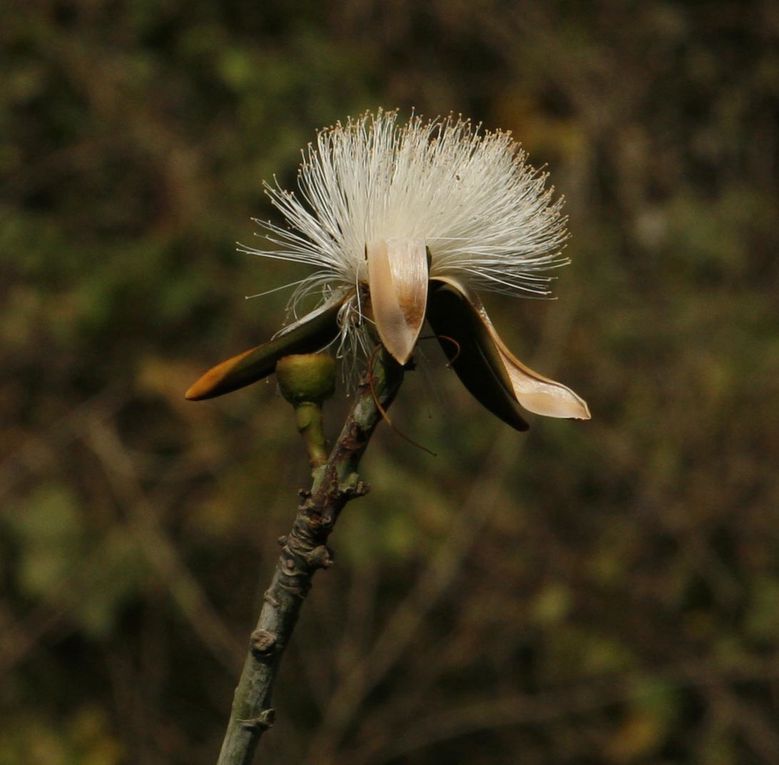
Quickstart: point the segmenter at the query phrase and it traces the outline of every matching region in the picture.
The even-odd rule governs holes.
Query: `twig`
[[[271,705],[272,689],[283,651],[288,643],[316,570],[330,566],[333,560],[326,543],[341,510],[348,501],[368,491],[356,472],[361,457],[382,414],[391,403],[402,381],[403,369],[382,351],[362,380],[352,408],[326,463],[314,469],[311,489],[301,492],[302,499],[290,534],[279,539],[282,549],[255,628],[251,635],[249,650],[234,698],[230,718],[217,765],[250,765],[259,738],[273,723],[274,711]]]

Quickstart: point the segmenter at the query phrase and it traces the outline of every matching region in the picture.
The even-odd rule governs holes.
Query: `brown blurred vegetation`
[[[528,436],[511,432],[470,400],[431,347],[393,409],[398,428],[438,453],[431,458],[383,427],[362,463],[371,495],[348,508],[333,538],[338,565],[318,578],[285,661],[276,698],[280,720],[263,742],[263,762],[353,765],[539,763],[779,763],[779,427],[779,6],[774,2],[520,2],[451,0],[374,2],[10,0],[1,9],[2,83],[0,90],[0,497],[0,765],[208,764],[214,761],[249,629],[307,469],[290,414],[269,383],[197,406],[183,401],[182,392],[205,367],[269,336],[283,320],[284,293],[244,302],[243,296],[284,284],[299,272],[235,253],[234,241],[252,238],[251,216],[270,217],[260,180],[293,182],[300,149],[320,126],[378,105],[431,115],[459,111],[494,127],[511,128],[568,199],[574,264],[561,275],[557,302],[489,300],[497,324],[519,354],[585,395],[595,416],[589,424],[534,419]],[[343,405],[333,405],[329,420],[335,429]]]

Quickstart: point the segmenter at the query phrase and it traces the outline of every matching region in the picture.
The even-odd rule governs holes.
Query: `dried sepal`
[[[512,389],[511,382],[499,355],[478,314],[459,290],[448,284],[436,280],[431,282],[427,318],[455,372],[469,392],[487,409],[506,423],[520,431],[526,431],[528,427]]]
[[[435,279],[432,294],[444,290],[453,297],[446,298],[451,311],[461,315],[460,324],[464,322],[463,314],[470,314],[470,324],[480,348],[479,355],[488,362],[494,375],[503,382],[512,398],[526,410],[541,415],[560,418],[590,419],[590,413],[585,401],[569,388],[534,371],[518,360],[507,348],[495,330],[479,298],[460,283],[452,279]],[[440,330],[434,324],[434,330],[439,334],[446,334],[445,322]],[[455,366],[464,384],[468,384]],[[480,398],[485,405],[491,407]],[[459,297],[459,303],[454,299]]]
[[[211,368],[186,391],[185,398],[189,400],[201,400],[216,397],[244,387],[262,379],[273,372],[279,359],[287,355],[313,353],[322,349],[334,340],[339,333],[338,314],[344,302],[349,296],[348,291],[339,291],[321,306],[284,329],[268,342],[232,357]]]

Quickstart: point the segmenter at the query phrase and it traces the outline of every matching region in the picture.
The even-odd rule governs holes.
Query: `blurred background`
[[[262,743],[262,762],[316,765],[643,763],[779,763],[779,319],[779,6],[774,2],[560,2],[485,0],[297,2],[237,0],[9,0],[0,10],[0,359],[0,765],[208,765],[216,757],[249,631],[308,471],[291,412],[270,381],[205,404],[184,402],[182,393],[205,368],[272,335],[283,321],[286,292],[246,301],[243,296],[284,285],[304,272],[235,252],[235,241],[254,243],[251,216],[277,219],[262,192],[263,178],[293,187],[301,149],[322,125],[381,106],[432,116],[458,111],[490,127],[510,128],[567,199],[573,264],[560,275],[554,303],[486,297],[496,326],[521,358],[572,386],[592,407],[590,424],[532,418],[530,433],[519,435],[485,413],[466,393],[430,342],[392,410],[396,427],[437,454],[431,457],[382,425],[362,464],[372,494],[347,508],[333,536],[337,566],[318,576],[282,668],[275,699],[279,722]],[[333,433],[346,407],[342,400],[328,412]]]

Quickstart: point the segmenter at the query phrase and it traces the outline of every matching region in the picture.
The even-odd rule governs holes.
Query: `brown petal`
[[[511,382],[498,352],[478,314],[460,291],[451,285],[435,280],[431,282],[427,318],[454,370],[466,388],[483,406],[509,425],[524,432],[528,427],[512,389]]]
[[[222,395],[260,380],[274,371],[277,361],[284,356],[294,354],[313,353],[328,345],[338,334],[338,312],[349,294],[343,291],[336,294],[327,302],[291,325],[285,328],[270,341],[226,360],[209,370],[186,391],[185,398],[189,400],[202,400]]]
[[[478,296],[454,280],[446,278],[438,280],[460,294],[468,304],[484,330],[479,334],[483,341],[488,338],[491,349],[489,355],[493,359],[497,356],[503,369],[509,380],[509,388],[517,402],[526,410],[538,414],[552,417],[588,420],[591,416],[586,402],[570,389],[560,383],[547,378],[532,370],[517,359],[507,348],[495,330]]]
[[[366,253],[370,296],[373,315],[380,339],[390,354],[401,364],[405,364],[411,356],[424,321],[428,289],[428,262],[424,240],[398,239],[370,241],[366,245]]]

